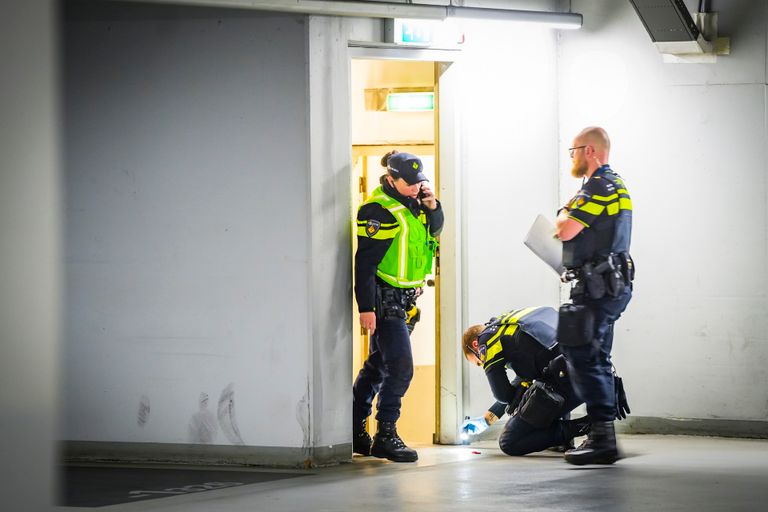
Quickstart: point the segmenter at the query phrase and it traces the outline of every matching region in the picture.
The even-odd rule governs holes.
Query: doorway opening
[[[351,59],[352,162],[352,196],[353,215],[379,184],[379,179],[386,171],[380,164],[381,157],[393,149],[414,154],[422,160],[426,175],[439,200],[439,185],[437,121],[438,92],[437,83],[438,70],[436,62],[429,61]],[[414,376],[402,403],[398,432],[407,443],[434,443],[439,429],[439,302],[439,256],[417,303],[421,316],[410,337],[414,362]],[[360,327],[356,303],[353,298],[353,378],[355,378],[368,355],[369,337]],[[371,433],[375,430],[374,421],[368,421],[368,428]],[[353,234],[353,255],[357,248],[356,234]],[[402,103],[395,105],[398,95]]]

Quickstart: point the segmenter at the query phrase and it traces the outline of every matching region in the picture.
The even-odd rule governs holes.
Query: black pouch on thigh
[[[518,416],[524,421],[535,428],[545,428],[552,424],[553,421],[560,416],[561,410],[566,399],[550,386],[542,381],[536,381],[529,388],[524,395],[518,407]]]
[[[560,345],[567,346],[579,346],[588,344],[592,342],[594,330],[594,316],[591,310],[585,305],[569,304],[563,304],[559,310],[559,314],[557,332],[557,340]]]

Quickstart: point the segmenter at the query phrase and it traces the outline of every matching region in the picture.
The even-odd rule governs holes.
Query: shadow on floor
[[[254,471],[241,471],[180,468],[166,468],[89,466],[77,466],[69,465],[61,468],[59,505],[73,507],[98,507],[209,491],[303,476],[308,473],[275,472],[262,470]]]

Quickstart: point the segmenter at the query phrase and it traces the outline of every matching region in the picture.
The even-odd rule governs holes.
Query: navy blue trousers
[[[562,385],[558,387],[558,392],[564,396],[565,400],[559,415],[561,419],[557,419],[548,428],[535,428],[515,414],[509,418],[499,439],[499,445],[502,451],[508,455],[518,456],[541,451],[553,446],[563,445],[571,439],[566,430],[566,420],[562,419],[582,402],[573,389],[570,383],[566,380]]]
[[[594,313],[595,328],[592,342],[581,346],[560,346],[567,360],[570,378],[576,392],[586,403],[588,416],[594,421],[611,421],[615,420],[616,405],[611,358],[615,323],[626,308],[631,298],[632,292],[631,287],[627,287],[622,295],[614,298],[604,297],[600,299],[574,298],[574,303],[587,305]]]
[[[374,396],[378,393],[377,411],[376,420],[381,421],[395,421],[399,418],[402,398],[407,390],[413,377],[413,360],[410,339],[405,320],[401,318],[392,318],[382,319],[377,315],[377,327],[370,341],[370,352],[353,385],[353,415],[356,422],[371,415]]]

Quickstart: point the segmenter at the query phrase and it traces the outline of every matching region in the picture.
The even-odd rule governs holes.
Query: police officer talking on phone
[[[355,294],[358,305],[361,326],[370,333],[370,353],[355,381],[353,388],[353,451],[358,454],[375,456],[398,462],[412,462],[418,459],[417,452],[406,446],[396,431],[396,423],[400,415],[401,401],[413,377],[413,361],[408,328],[406,324],[406,312],[412,309],[424,283],[425,276],[431,273],[437,242],[435,238],[441,231],[444,220],[442,208],[428,185],[421,160],[413,154],[391,151],[380,160],[387,171],[380,179],[381,184],[360,208],[357,217],[357,232],[358,248],[355,255]],[[365,429],[366,421],[372,410],[373,397],[378,393],[377,432],[372,440]]]
[[[566,268],[563,279],[572,283],[571,294],[572,304],[565,304],[560,308],[557,337],[560,347],[568,362],[570,376],[575,389],[585,402],[592,425],[587,440],[578,448],[566,452],[565,459],[572,464],[611,464],[621,458],[616,441],[613,422],[616,412],[616,391],[612,372],[611,353],[615,323],[631,300],[634,264],[629,254],[632,222],[632,203],[624,182],[609,166],[610,140],[605,130],[598,127],[587,127],[574,138],[570,151],[573,177],[585,179],[581,189],[559,212],[556,221],[556,236],[563,241],[563,263]]]

